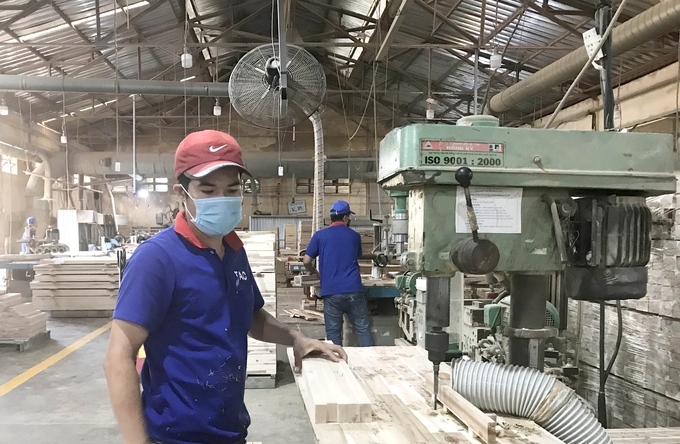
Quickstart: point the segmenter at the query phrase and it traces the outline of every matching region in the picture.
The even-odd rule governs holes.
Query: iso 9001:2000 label
[[[503,167],[505,147],[503,143],[437,141],[423,140],[421,143],[421,165],[442,166],[496,167]]]

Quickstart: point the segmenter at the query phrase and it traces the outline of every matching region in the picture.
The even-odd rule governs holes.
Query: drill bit
[[[433,363],[434,380],[433,385],[433,410],[436,410],[437,408],[438,389],[439,385],[439,363]]]

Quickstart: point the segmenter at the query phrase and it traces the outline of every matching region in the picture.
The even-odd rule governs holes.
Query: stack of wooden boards
[[[342,361],[335,363],[323,358],[309,358],[304,360],[297,382],[312,424],[341,423],[363,423],[372,421],[372,405],[370,400],[351,371],[346,362]],[[294,362],[293,350],[289,347],[288,351],[289,361]]]
[[[275,317],[277,312],[276,267],[276,260],[278,241],[277,231],[252,231],[238,233],[244,245],[256,283],[265,301],[264,309]],[[248,337],[248,361],[246,369],[246,388],[274,388],[277,369],[276,350],[276,345],[259,341]]]
[[[621,301],[623,332],[620,350],[607,383],[607,397],[610,426],[618,428],[665,427],[680,427],[680,210],[680,195],[676,194],[647,199],[654,216],[652,230],[651,258],[647,266],[648,274],[647,294],[644,298]],[[599,305],[587,302],[569,301],[568,331],[573,344],[580,340],[579,370],[581,370],[578,392],[596,407],[599,390],[599,344],[600,328]],[[605,338],[605,350],[614,350],[618,325],[616,306],[608,303],[605,312],[606,333]]]
[[[44,259],[35,267],[35,280],[30,284],[33,294],[33,302],[38,309],[51,312],[52,316],[69,316],[106,317],[110,316],[117,300],[120,278],[116,258],[103,256],[100,257],[72,257]]]
[[[284,227],[284,234],[285,248],[293,250],[297,249],[297,226],[294,224],[286,224]]]
[[[47,314],[40,311],[31,303],[23,303],[20,293],[9,293],[11,294],[0,295],[0,342],[7,341],[27,340],[36,336],[43,334],[47,331],[46,322],[47,318]]]
[[[311,239],[312,233],[312,221],[299,221],[297,228],[297,250],[301,251],[306,249]]]
[[[374,231],[371,229],[354,229],[361,235],[361,240],[362,250],[363,254],[368,254],[372,252],[374,248]]]

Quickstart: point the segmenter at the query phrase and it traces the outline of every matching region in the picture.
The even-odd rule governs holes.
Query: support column
[[[509,351],[508,364],[535,368],[542,371],[544,364],[544,343],[546,338],[552,336],[552,328],[545,328],[546,310],[546,303],[550,290],[550,275],[511,274],[511,296],[509,326],[505,331],[509,339]]]

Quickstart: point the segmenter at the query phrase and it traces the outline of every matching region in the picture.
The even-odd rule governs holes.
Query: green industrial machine
[[[399,201],[408,192],[408,245],[400,259],[406,274],[396,282],[402,293],[402,312],[411,311],[410,327],[417,343],[427,349],[436,369],[452,343],[460,342],[460,325],[454,314],[462,308],[462,279],[456,280],[462,273],[493,276],[511,295],[509,326],[503,331],[509,338],[508,363],[542,368],[545,340],[555,335],[555,329],[545,327],[546,300],[558,278],[559,288],[567,297],[594,301],[639,298],[646,294],[647,265],[651,247],[651,215],[645,197],[675,192],[674,157],[671,135],[632,133],[570,131],[499,127],[497,119],[489,116],[474,116],[460,120],[457,126],[417,124],[395,129],[386,136],[380,145],[379,183]]]

